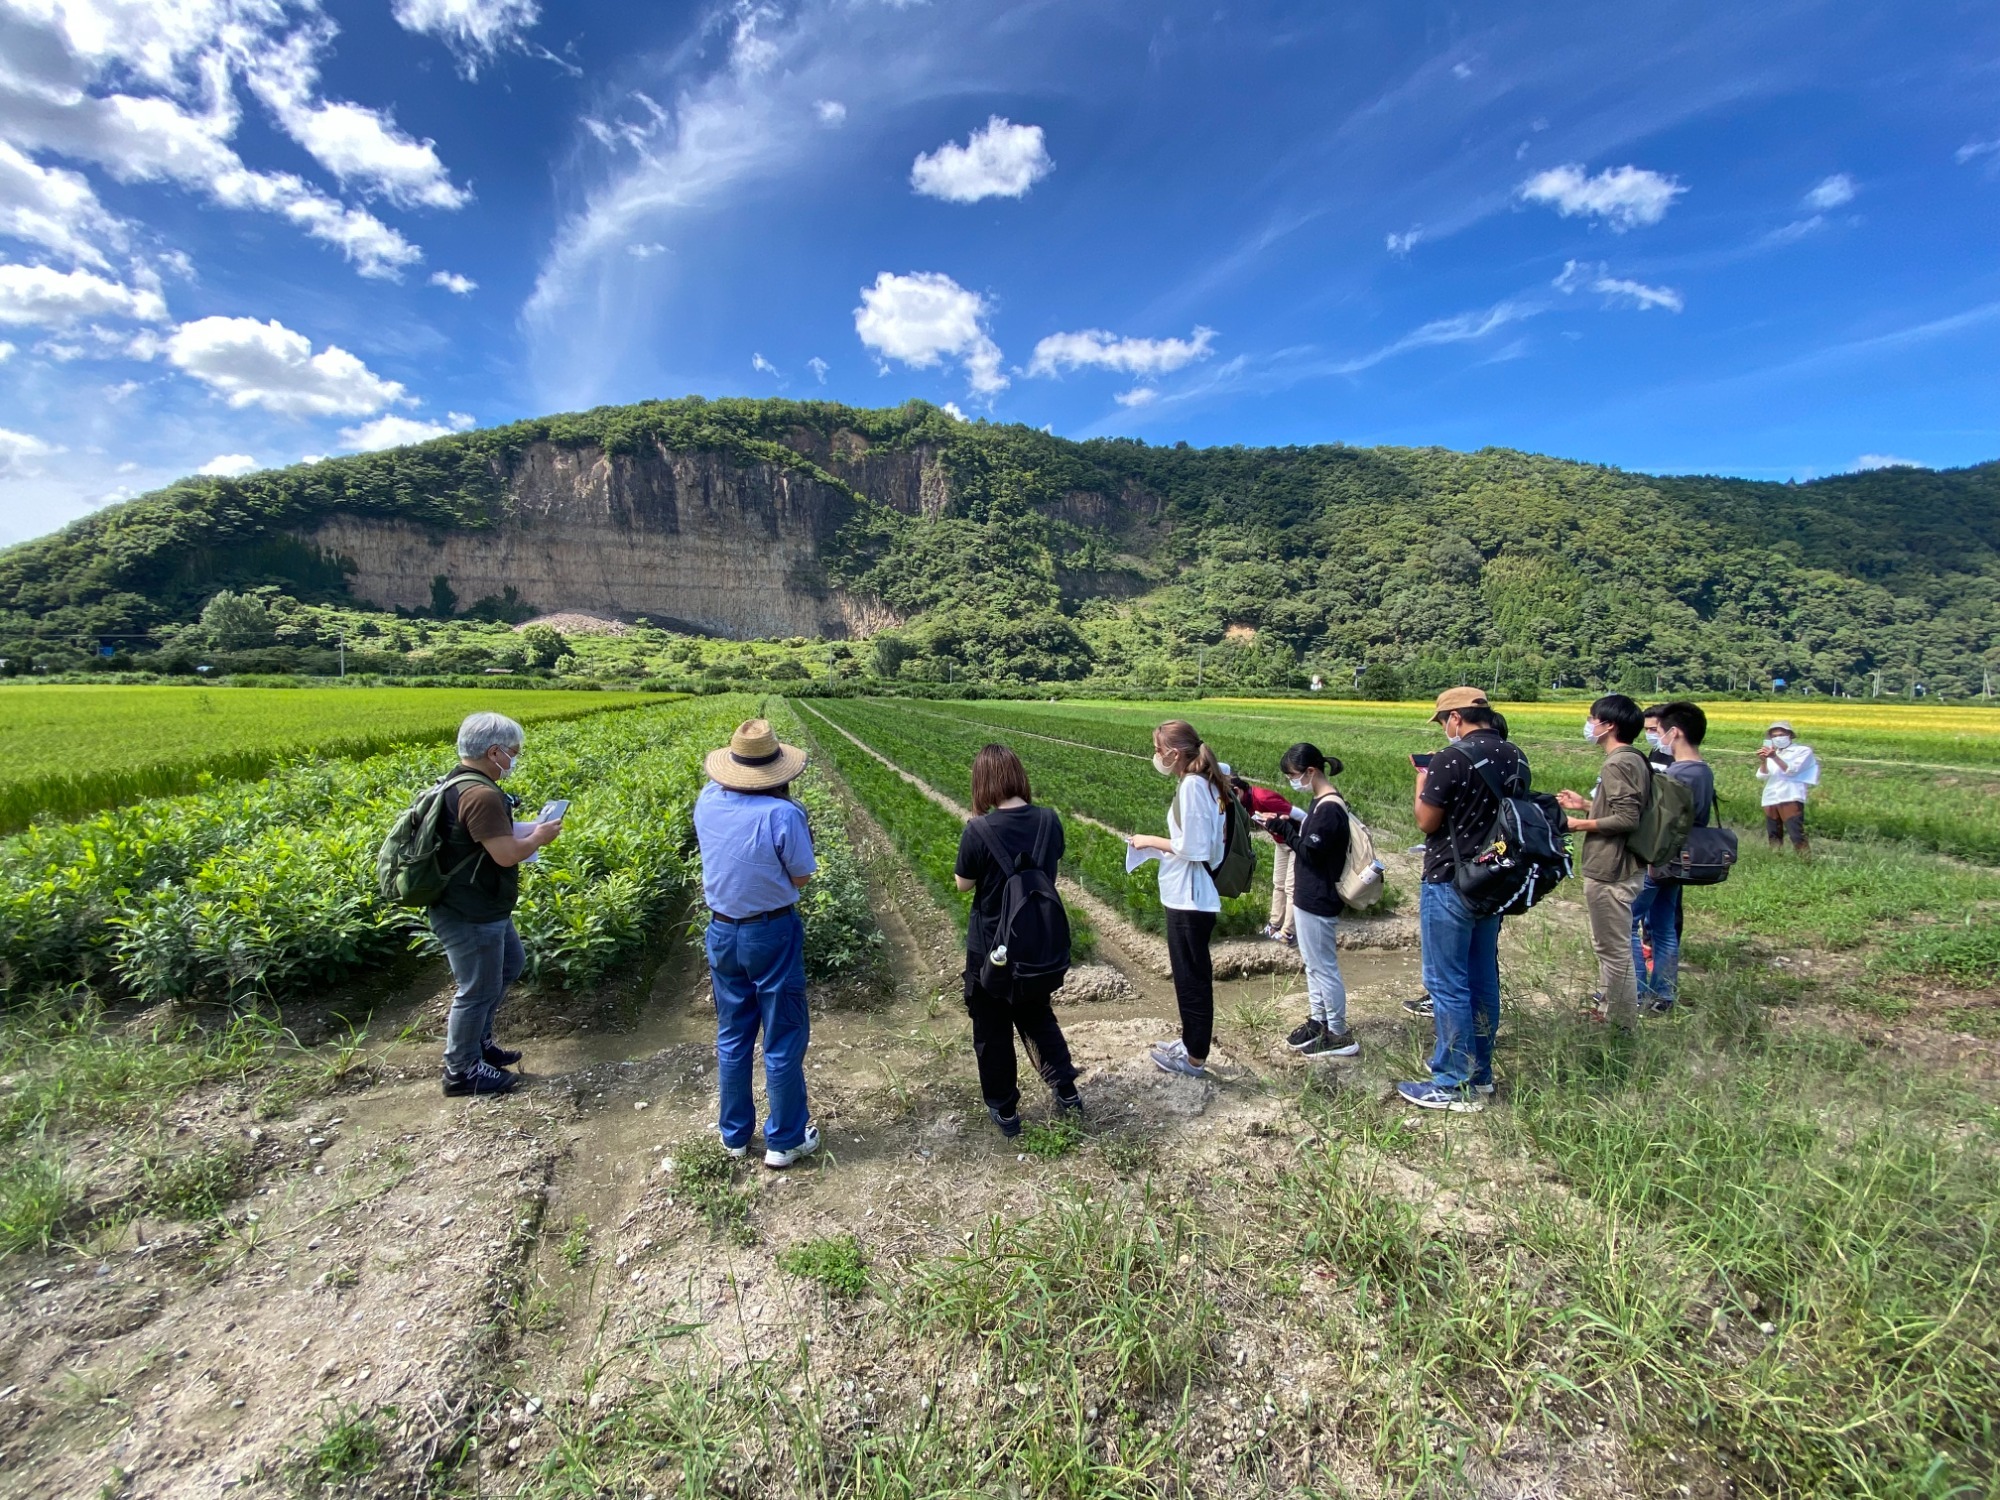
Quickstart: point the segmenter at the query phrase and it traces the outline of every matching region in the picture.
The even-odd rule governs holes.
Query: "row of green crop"
[[[1162,931],[1165,917],[1158,896],[1158,866],[1149,862],[1132,875],[1125,872],[1126,845],[1121,838],[1084,818],[1123,832],[1162,832],[1173,788],[1146,763],[1047,740],[1018,737],[1010,741],[1026,767],[1038,801],[1075,816],[1066,819],[1065,870],[1095,896],[1147,931]],[[954,796],[966,796],[972,758],[981,746],[997,738],[989,726],[905,711],[904,705],[880,701],[828,700],[815,707],[902,768]],[[1260,842],[1257,876],[1250,894],[1225,902],[1219,930],[1226,934],[1254,932],[1268,912],[1270,873],[1269,842]]]
[[[141,999],[291,992],[385,962],[422,937],[423,914],[381,903],[373,888],[374,848],[402,805],[449,765],[449,752],[407,751],[359,762],[307,766],[246,786],[128,808],[68,827],[37,828],[8,841],[0,865],[1,941],[12,988],[64,979],[111,980]],[[531,731],[519,783],[525,804],[564,794],[574,803],[562,838],[524,873],[518,920],[536,977],[572,985],[594,979],[619,957],[655,935],[666,909],[687,887],[691,802],[701,783],[700,759],[750,707],[749,700],[718,699],[587,719]]]
[[[792,796],[806,808],[818,870],[801,897],[800,911],[806,927],[805,950],[808,975],[817,978],[843,978],[865,974],[881,962],[884,942],[871,905],[865,873],[847,833],[845,805],[823,768],[811,765],[791,788]],[[767,700],[762,711],[782,739],[794,742],[808,738],[804,725],[784,700]]]

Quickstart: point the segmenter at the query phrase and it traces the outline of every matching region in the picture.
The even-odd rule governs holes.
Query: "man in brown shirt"
[[[467,717],[456,741],[461,763],[447,780],[443,795],[445,811],[440,867],[452,874],[442,899],[428,910],[431,928],[445,950],[457,989],[447,1022],[443,1092],[448,1095],[509,1093],[519,1077],[503,1070],[520,1060],[520,1052],[500,1047],[493,1037],[494,1016],[507,990],[525,967],[525,954],[512,918],[518,895],[519,865],[558,836],[561,822],[536,823],[526,835],[516,837],[512,800],[498,785],[519,766],[524,736],[520,724],[490,711]]]
[[[1584,833],[1581,864],[1592,945],[1600,965],[1600,987],[1592,1013],[1626,1027],[1637,1025],[1637,999],[1631,940],[1633,904],[1644,882],[1645,866],[1627,847],[1626,838],[1638,827],[1650,789],[1651,769],[1644,756],[1632,747],[1643,729],[1643,714],[1634,700],[1620,693],[1598,698],[1585,720],[1584,736],[1605,751],[1605,764],[1590,799],[1568,789],[1558,793],[1558,801],[1567,812],[1588,812],[1588,816],[1569,818],[1570,829]]]

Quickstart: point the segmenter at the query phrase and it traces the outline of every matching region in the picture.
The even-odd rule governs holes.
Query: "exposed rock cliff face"
[[[853,499],[837,488],[774,464],[741,465],[719,455],[663,452],[627,456],[541,443],[527,449],[507,476],[510,518],[489,530],[438,530],[340,513],[318,523],[303,537],[343,564],[354,596],[381,607],[428,608],[434,579],[442,574],[462,604],[511,589],[538,609],[651,616],[738,638],[862,634],[894,622],[877,604],[845,598],[821,583],[817,551],[853,513]],[[856,453],[850,465],[887,492],[882,499],[906,509],[922,505],[922,462],[913,454],[873,460]]]

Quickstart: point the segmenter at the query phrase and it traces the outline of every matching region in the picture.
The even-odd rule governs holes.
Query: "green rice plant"
[[[885,956],[884,940],[872,909],[866,876],[846,830],[846,808],[823,767],[812,763],[792,788],[792,795],[806,810],[819,870],[800,897],[800,912],[806,928],[806,960],[809,976],[823,979],[861,977],[877,971]],[[809,739],[801,719],[784,700],[770,699],[761,708],[780,736],[794,743]]]
[[[866,1258],[857,1239],[851,1235],[838,1235],[809,1240],[779,1252],[777,1263],[787,1274],[819,1283],[831,1296],[850,1299],[862,1295],[869,1287]]]

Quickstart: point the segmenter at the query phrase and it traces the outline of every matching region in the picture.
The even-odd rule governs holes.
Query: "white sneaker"
[[[799,1145],[787,1150],[767,1149],[763,1163],[770,1169],[785,1169],[805,1157],[817,1152],[822,1141],[816,1126],[808,1125],[804,1138]]]
[[[747,1156],[748,1148],[747,1144],[731,1147],[725,1140],[721,1140],[722,1149],[731,1157],[740,1160]],[[718,1132],[718,1140],[720,1136]]]

